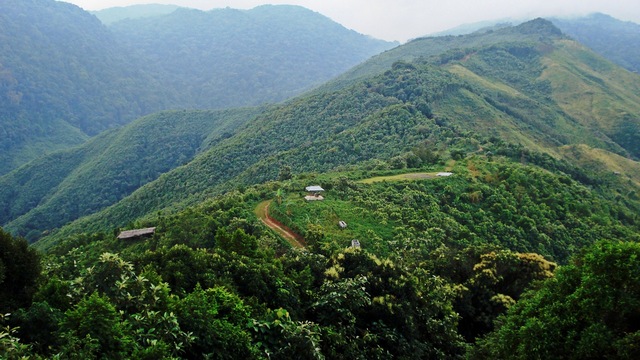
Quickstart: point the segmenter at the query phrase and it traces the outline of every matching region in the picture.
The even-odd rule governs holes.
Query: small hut
[[[355,239],[354,238],[351,242],[351,247],[354,248],[359,248],[357,249],[361,248],[361,246],[359,240]]]
[[[346,222],[341,220],[341,221],[338,222],[338,227],[339,225],[340,229],[345,229],[347,228],[347,224]]]
[[[148,228],[136,229],[123,231],[119,234],[117,238],[121,240],[131,240],[148,237],[152,236],[155,232],[156,227],[150,227]]]
[[[313,201],[324,200],[324,197],[319,194],[325,190],[321,187],[316,185],[312,186],[308,186],[304,189],[308,192],[308,195],[304,198],[308,201]]]

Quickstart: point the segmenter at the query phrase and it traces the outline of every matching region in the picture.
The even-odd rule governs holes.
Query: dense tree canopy
[[[633,359],[640,356],[640,245],[634,242],[599,242],[576,257],[571,264],[561,268],[553,279],[546,282],[540,290],[530,293],[512,307],[508,313],[498,321],[496,331],[483,339],[474,354],[475,358],[552,359]]]

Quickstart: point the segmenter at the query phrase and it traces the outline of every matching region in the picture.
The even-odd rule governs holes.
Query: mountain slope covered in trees
[[[121,126],[141,116],[165,109],[198,108],[205,109],[224,108],[280,101],[322,82],[394,44],[369,38],[349,30],[316,13],[298,8],[276,6],[249,11],[229,10],[206,12],[183,9],[172,15],[122,22],[117,27],[107,28],[94,16],[71,4],[52,0],[6,0],[0,5],[0,104],[3,110],[0,116],[0,175],[5,173],[43,154],[76,145],[106,129]]]
[[[91,139],[81,146],[67,151],[54,153],[34,161],[0,178],[0,202],[4,204],[0,217],[0,223],[6,224],[8,229],[25,226],[35,229],[58,227],[85,215],[91,214],[115,203],[143,185],[158,178],[162,174],[190,161],[195,155],[234,133],[236,129],[260,112],[261,108],[249,108],[215,111],[166,111],[143,117],[120,129],[105,132]],[[24,234],[28,238],[33,238],[41,235],[37,234]]]
[[[221,107],[255,105],[265,102],[279,101],[308,89],[338,75],[364,60],[393,46],[395,44],[368,37],[346,28],[317,13],[298,6],[280,6],[264,5],[250,10],[218,9],[207,11],[181,8],[168,15],[125,20],[112,24],[110,28],[118,39],[143,53],[148,59],[159,67],[166,83],[170,86],[189,93],[190,105],[199,108],[217,108]]]
[[[637,76],[623,76],[626,72],[560,35],[548,22],[538,20],[510,30],[519,34],[511,41],[447,52],[439,56],[410,63],[398,62],[384,74],[357,81],[349,87],[334,91],[315,92],[269,109],[249,122],[234,135],[219,142],[186,164],[143,186],[113,206],[62,231],[59,236],[81,229],[103,230],[127,224],[133,219],[149,216],[162,210],[179,208],[238,187],[275,179],[282,167],[289,166],[294,172],[325,171],[347,166],[362,165],[396,168],[417,167],[450,159],[458,159],[475,152],[497,152],[526,161],[547,162],[554,158],[563,159],[563,146],[582,144],[631,158],[636,155],[633,141],[621,141],[616,137],[620,126],[637,126],[631,114],[638,114],[635,89],[639,83]],[[22,235],[33,230],[44,231],[54,227],[31,228],[16,222],[6,226],[10,230]],[[589,178],[569,163],[559,163],[550,168],[572,173],[577,178]],[[604,101],[595,101],[588,107],[571,106],[581,93]],[[541,30],[538,42],[517,40],[537,29]],[[634,172],[621,171],[621,179],[635,178]],[[620,169],[606,169],[611,174]],[[501,72],[491,65],[499,64]],[[627,132],[626,136],[638,136]]]
[[[167,107],[174,102],[169,92],[144,70],[141,62],[120,46],[109,31],[94,17],[74,5],[48,0],[7,0],[0,4],[0,76],[0,104],[3,110],[0,116],[0,128],[3,134],[0,138],[0,173],[4,173],[17,166],[46,152],[82,143],[90,135],[94,135],[107,128],[126,123],[141,115]]]
[[[42,186],[37,197],[24,196],[11,209],[30,209],[22,203],[44,202],[49,209],[36,207],[7,226],[10,231],[38,237],[74,204],[120,196],[101,184],[115,182],[121,195],[149,181],[115,204],[47,234],[33,247],[0,229],[0,358],[158,358],[451,359],[537,358],[561,356],[637,358],[640,308],[640,204],[635,143],[618,137],[618,125],[637,125],[636,89],[640,80],[561,35],[549,22],[537,20],[498,34],[503,40],[455,49],[412,61],[396,61],[383,72],[266,108],[219,111],[168,111],[141,119],[123,128],[97,137],[80,150],[57,154],[50,181],[37,168],[53,161],[22,168],[0,179],[18,184],[23,180]],[[259,219],[259,209],[300,237],[305,249],[295,249]],[[118,239],[119,229],[155,227],[150,237]],[[322,185],[325,201],[304,201],[307,185]],[[91,185],[77,194],[62,184]],[[151,160],[151,172],[129,170]]]
[[[476,358],[487,359],[506,354],[512,343],[525,343],[530,354],[564,352],[567,337],[528,336],[528,331],[555,324],[559,331],[575,331],[578,338],[607,336],[608,342],[578,343],[576,352],[634,354],[634,319],[637,300],[639,218],[605,192],[596,191],[566,176],[500,156],[472,155],[452,166],[453,177],[373,182],[359,180],[382,172],[362,169],[335,174],[300,174],[290,179],[245,188],[135,226],[156,225],[152,238],[119,240],[113,232],[75,234],[54,245],[43,259],[25,244],[0,230],[0,246],[33,265],[24,277],[1,279],[2,311],[13,313],[3,321],[0,355],[39,358],[82,354],[83,358],[115,357],[130,358],[152,357],[205,358],[210,354],[255,359],[274,358],[345,359],[378,357],[462,359],[467,351]],[[308,248],[296,251],[261,223],[253,212],[257,203],[271,201],[270,214],[304,236]],[[301,189],[311,181],[327,188],[325,202],[305,202]],[[19,270],[3,250],[0,259],[11,273]],[[508,316],[493,334],[493,319]],[[580,249],[585,249],[572,265],[564,265]],[[614,299],[624,299],[625,306],[606,306]],[[348,247],[354,236],[360,240],[360,248]],[[337,219],[347,220],[348,228],[340,230]],[[557,281],[552,275],[558,264],[549,259],[560,262]],[[573,312],[573,302],[588,304]],[[9,292],[14,287],[24,287],[24,293]],[[538,313],[535,324],[525,320]]]

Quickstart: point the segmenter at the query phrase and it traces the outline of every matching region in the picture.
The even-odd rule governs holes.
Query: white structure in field
[[[304,198],[308,201],[315,201],[324,200],[324,197],[319,194],[325,190],[321,187],[316,185],[312,186],[307,186],[305,189],[309,194]]]

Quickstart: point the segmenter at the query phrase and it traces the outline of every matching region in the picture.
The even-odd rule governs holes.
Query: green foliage
[[[258,357],[257,350],[252,343],[252,338],[245,326],[250,321],[250,309],[235,295],[220,287],[204,290],[198,285],[195,290],[186,296],[177,304],[176,309],[179,322],[183,325],[184,330],[193,334],[195,340],[187,347],[186,352],[199,355],[195,358],[232,359],[238,358],[249,359]]]
[[[50,151],[79,144],[86,139],[86,134],[94,135],[105,129],[126,123],[143,114],[161,109],[174,103],[175,95],[159,84],[141,62],[129,53],[97,19],[79,8],[70,4],[41,0],[24,1],[8,0],[0,4],[0,23],[4,33],[0,37],[0,47],[12,51],[3,51],[0,60],[0,103],[3,110],[0,122],[4,132],[0,145],[3,150],[0,160],[0,173],[3,174],[27,161]]]
[[[283,199],[282,205],[272,204],[272,216],[306,237],[308,232],[321,233],[324,237],[312,237],[321,244],[314,244],[315,251],[349,246],[352,239],[359,239],[363,247],[380,256],[389,256],[392,252],[401,253],[406,258],[415,256],[419,259],[437,248],[443,243],[455,248],[463,248],[473,244],[480,245],[491,244],[523,253],[536,252],[561,263],[565,262],[574,251],[601,239],[614,239],[637,238],[638,220],[625,205],[591,190],[562,174],[556,174],[531,166],[525,166],[495,159],[489,162],[477,156],[460,163],[453,169],[454,177],[367,184],[346,181],[346,186],[335,186],[340,180],[322,185],[329,189],[323,202],[306,203],[299,193],[291,193]],[[336,225],[342,219],[350,225],[343,231]]]
[[[79,343],[72,345],[77,346],[85,352],[85,356],[91,354],[88,358],[95,358],[99,354],[108,358],[122,358],[125,353],[125,348],[130,340],[125,337],[125,330],[118,313],[114,307],[110,303],[108,298],[107,298],[94,293],[90,296],[80,301],[74,308],[67,311],[65,315],[65,319],[61,325],[63,331],[67,332],[67,336],[73,337],[79,339]],[[64,351],[69,351],[73,349],[64,349]]]
[[[517,253],[506,250],[494,250],[486,246],[466,248],[462,250],[456,250],[442,246],[432,253],[430,261],[425,263],[435,273],[445,278],[455,285],[456,297],[454,308],[461,317],[457,328],[469,343],[480,336],[492,330],[494,320],[518,301],[522,293],[536,283],[551,277],[556,265],[546,260],[540,255],[532,253]]]
[[[317,301],[312,304],[311,311],[318,323],[326,326],[324,335],[330,341],[322,347],[330,358],[372,358],[391,355],[397,358],[455,358],[462,353],[461,339],[455,329],[457,319],[450,302],[452,293],[448,290],[441,279],[421,270],[410,272],[397,266],[392,261],[378,258],[357,249],[349,249],[335,254],[326,273],[327,278],[318,293]]]
[[[142,118],[119,130],[100,135],[77,149],[48,156],[2,178],[4,189],[0,191],[0,197],[7,205],[4,213],[0,213],[0,223],[9,223],[6,227],[21,235],[32,235],[31,242],[37,239],[43,230],[58,227],[77,218],[100,210],[118,201],[143,185],[158,178],[162,174],[193,159],[198,152],[220,141],[262,110],[257,108],[217,111],[179,111],[163,112]]]
[[[113,23],[110,27],[117,39],[142,53],[145,58],[152,59],[163,81],[172,87],[184,92],[189,105],[199,108],[217,108],[253,105],[281,101],[310,87],[328,80],[371,56],[390,48],[393,44],[350,31],[320,14],[298,6],[261,6],[250,10],[220,9],[205,11],[181,8],[164,16],[133,18]]]
[[[250,325],[259,340],[264,352],[267,356],[282,359],[312,359],[316,360],[325,358],[319,345],[320,341],[320,330],[317,324],[306,321],[296,321],[292,320],[289,314],[285,309],[280,308],[274,311],[268,311],[264,320],[254,320]]]
[[[20,339],[31,346],[35,353],[51,356],[51,350],[59,346],[60,342],[59,336],[60,324],[64,318],[66,309],[61,309],[54,306],[50,306],[46,300],[41,302],[35,302],[27,309],[23,308],[16,312],[12,321],[20,325],[16,333]]]
[[[41,283],[13,305],[18,310],[0,341],[20,356],[71,358],[345,358],[462,358],[466,349],[476,349],[469,356],[501,358],[532,355],[593,358],[599,355],[637,357],[637,244],[616,241],[639,239],[638,201],[633,181],[580,168],[541,152],[560,153],[558,146],[579,139],[624,153],[620,143],[633,144],[632,138],[620,137],[618,145],[571,118],[553,99],[557,79],[543,80],[549,60],[583,69],[582,57],[560,45],[568,42],[547,21],[539,20],[514,28],[460,38],[422,39],[383,57],[431,43],[439,43],[440,49],[462,48],[437,58],[393,62],[377,75],[332,91],[319,91],[270,108],[203,112],[165,112],[96,138],[81,149],[58,155],[60,167],[47,180],[30,166],[0,179],[9,185],[27,179],[35,193],[16,197],[20,187],[0,188],[0,196],[10,204],[0,215],[7,220],[36,209],[11,223],[34,235],[101,207],[113,205],[49,235],[39,246],[50,246]],[[272,198],[269,214],[306,239],[306,249],[292,249],[256,216]],[[118,229],[156,226],[156,233],[148,239],[117,240]],[[310,184],[323,185],[325,201],[306,202],[303,189]],[[186,11],[162,18],[167,23],[185,16],[198,22],[203,13]],[[474,340],[492,329],[492,321],[507,310],[491,334],[475,346]],[[2,257],[0,280],[6,282],[12,270]],[[576,252],[582,254],[551,278],[556,262],[565,265]],[[130,167],[149,162],[149,172],[130,172]],[[71,184],[88,184],[77,195]],[[623,105],[633,119],[632,99]],[[146,131],[158,142],[135,136]],[[3,243],[15,244],[11,237],[1,232]],[[30,253],[24,241],[15,248]],[[358,238],[362,248],[348,248]],[[454,176],[435,176],[444,169]],[[271,7],[256,10],[271,14]],[[400,173],[410,167],[413,174]]]
[[[138,117],[162,110],[180,108],[217,109],[281,101],[331,78],[367,58],[394,45],[349,30],[316,13],[299,7],[275,6],[262,7],[249,11],[222,9],[208,12],[181,9],[169,15],[122,21],[108,29],[94,16],[71,4],[46,0],[7,0],[0,3],[0,26],[3,30],[0,40],[0,48],[5,49],[0,56],[0,125],[3,135],[0,141],[0,175],[44,154],[81,144],[86,138],[107,129],[126,124]]]
[[[607,358],[633,359],[640,354],[638,343],[640,304],[639,272],[640,246],[634,242],[599,242],[576,257],[572,264],[561,267],[554,278],[546,282],[539,291],[530,293],[510,309],[506,316],[497,321],[496,330],[480,342],[478,349],[473,355],[477,358],[513,358],[517,359],[540,358],[586,359]]]
[[[29,359],[32,353],[29,346],[21,343],[19,338],[14,335],[18,329],[4,324],[11,314],[6,314],[0,313],[0,337],[0,357],[7,359]]]
[[[36,283],[41,271],[40,257],[34,248],[29,247],[27,243],[24,239],[14,238],[0,227],[0,313],[5,313],[21,307],[28,306],[36,289]]]
[[[539,20],[516,27],[461,38],[421,39],[406,45],[409,52],[419,43],[439,42],[441,52],[457,44],[465,56],[457,56],[445,63],[433,58],[395,61],[377,75],[356,81],[332,91],[324,89],[267,109],[235,131],[225,132],[207,140],[201,152],[186,164],[158,176],[162,172],[176,165],[183,156],[158,161],[158,171],[148,177],[132,174],[118,162],[96,173],[97,167],[88,168],[66,188],[47,199],[45,191],[37,192],[48,200],[41,207],[9,224],[11,230],[34,238],[81,215],[92,214],[46,239],[53,242],[78,231],[104,231],[125,226],[134,219],[154,217],[158,212],[182,209],[217,194],[290,175],[279,171],[288,167],[296,174],[354,168],[400,169],[438,166],[451,158],[458,161],[473,154],[499,154],[509,152],[523,162],[531,161],[548,169],[565,171],[572,166],[556,166],[558,161],[541,153],[557,156],[560,145],[584,143],[621,154],[629,154],[635,145],[629,131],[618,130],[619,124],[632,122],[639,110],[634,89],[639,86],[634,78],[624,78],[612,69],[610,79],[590,68],[585,62],[596,57],[585,49],[574,49],[549,22]],[[590,90],[605,94],[617,93],[614,89],[629,89],[614,102],[609,95],[585,115],[575,106],[567,106],[563,95],[584,93]],[[7,216],[14,216],[39,203],[36,196],[22,199],[11,207]],[[101,182],[85,189],[79,181],[93,175]],[[556,77],[555,71],[570,67],[578,72]],[[130,155],[135,149],[129,149],[117,158],[144,160]],[[52,209],[66,208],[62,218],[52,215]],[[167,114],[166,122],[180,118],[178,113]],[[108,190],[99,185],[116,181]],[[9,188],[6,197],[10,199],[15,190]],[[159,164],[167,161],[172,165],[165,167]],[[203,16],[186,11],[184,15]],[[77,205],[80,198],[88,205]],[[602,81],[587,81],[595,76]],[[511,149],[508,144],[522,144]],[[164,159],[161,155],[150,159]]]

